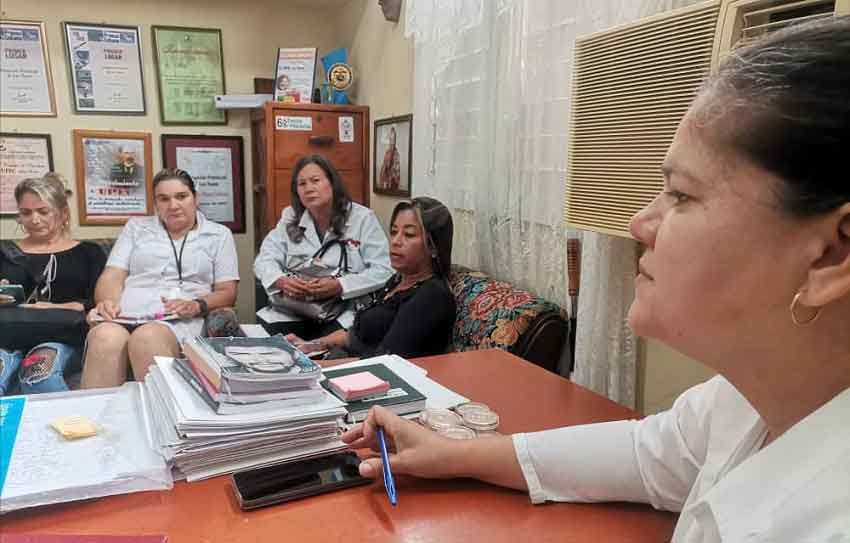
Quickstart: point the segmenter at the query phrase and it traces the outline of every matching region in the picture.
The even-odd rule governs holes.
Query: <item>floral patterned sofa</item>
[[[569,322],[564,311],[559,306],[505,282],[495,280],[480,272],[453,265],[450,282],[457,304],[457,317],[455,323],[452,350],[461,351],[491,348],[503,349],[551,371],[557,371],[569,333]],[[573,365],[570,359],[568,365]]]

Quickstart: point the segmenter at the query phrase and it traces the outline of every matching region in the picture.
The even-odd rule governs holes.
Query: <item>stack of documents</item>
[[[148,410],[141,383],[132,382],[116,388],[72,391],[0,398],[0,513],[36,506],[146,490],[164,490],[172,487],[171,470],[153,448],[151,431],[145,414]],[[70,416],[87,420],[95,429],[95,435],[78,439],[67,439],[51,425]]]
[[[252,411],[229,414],[217,414],[177,371],[174,359],[157,357],[146,378],[144,390],[150,406],[149,412],[155,441],[166,460],[174,465],[190,482],[240,470],[292,460],[325,455],[345,449],[345,445],[339,440],[341,425],[347,411],[342,402],[322,389],[322,394],[308,403],[298,402],[284,408],[277,402],[268,402],[267,410],[259,407]]]

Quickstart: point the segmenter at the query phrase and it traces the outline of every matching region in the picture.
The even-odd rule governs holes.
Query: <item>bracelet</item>
[[[196,302],[198,304],[200,309],[199,316],[206,317],[209,313],[208,303],[202,298],[198,298],[192,301]]]

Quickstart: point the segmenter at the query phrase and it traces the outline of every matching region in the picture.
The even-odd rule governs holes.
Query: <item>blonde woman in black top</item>
[[[18,241],[4,240],[0,246],[0,280],[6,283],[23,285],[28,303],[5,313],[0,338],[0,395],[14,392],[29,393],[68,390],[62,374],[79,368],[80,352],[86,331],[84,312],[92,307],[95,284],[105,264],[105,253],[95,244],[70,238],[68,195],[63,178],[58,174],[52,173],[40,178],[25,179],[18,184],[14,193],[18,208],[18,222],[27,235]]]

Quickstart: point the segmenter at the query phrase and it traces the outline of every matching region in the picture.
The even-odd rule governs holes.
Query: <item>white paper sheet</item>
[[[128,383],[119,388],[35,395],[28,397],[13,450],[6,481],[0,496],[0,513],[26,507],[143,490],[167,489],[172,487],[170,472],[161,456],[154,451],[149,428],[144,415],[145,403],[139,383]],[[102,430],[95,436],[70,441],[63,438],[49,425],[54,419],[70,415],[81,415],[95,422]]]

